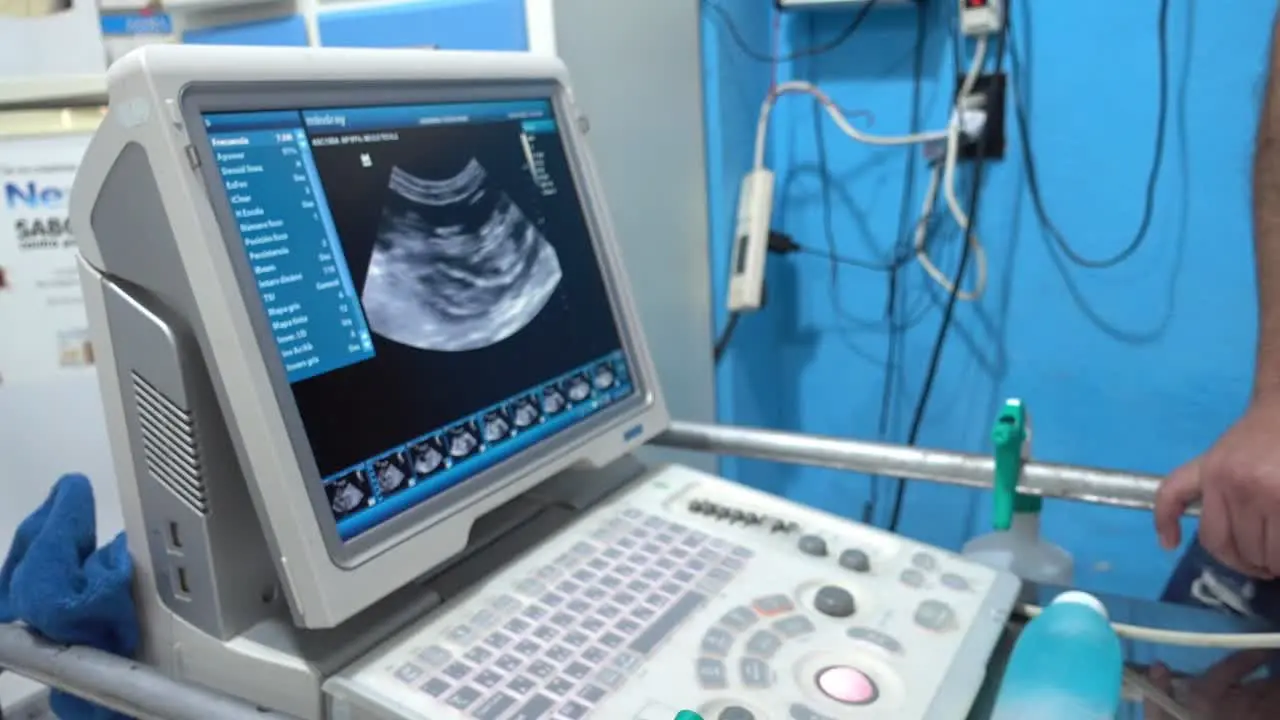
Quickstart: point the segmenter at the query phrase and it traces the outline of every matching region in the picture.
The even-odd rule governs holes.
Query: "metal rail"
[[[241,700],[197,686],[176,681],[146,665],[86,647],[67,647],[53,644],[38,637],[24,626],[0,623],[0,666],[59,690],[64,691],[139,720],[293,720],[288,716],[258,708]]]
[[[975,488],[991,488],[994,471],[994,459],[987,456],[777,431],[679,421],[674,421],[669,429],[654,440],[654,444],[671,448],[845,470],[883,476],[929,481]],[[1025,465],[1020,490],[1028,494],[1137,509],[1151,509],[1161,479],[1153,476],[1068,465],[1031,462]],[[1193,507],[1189,514],[1199,514],[1199,507]]]

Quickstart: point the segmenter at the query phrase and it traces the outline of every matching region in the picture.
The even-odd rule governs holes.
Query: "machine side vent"
[[[144,458],[149,475],[156,482],[168,489],[200,515],[207,514],[208,506],[193,418],[190,413],[182,409],[134,371],[131,377],[142,442]]]

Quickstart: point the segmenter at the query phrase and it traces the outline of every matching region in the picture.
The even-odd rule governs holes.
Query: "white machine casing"
[[[607,213],[594,212],[594,239],[621,322],[637,330],[625,333],[642,410],[596,423],[570,447],[552,457],[515,457],[519,470],[492,491],[469,501],[463,513],[439,514],[389,540],[348,569],[334,564],[306,493],[306,480],[276,397],[283,374],[271,366],[275,352],[256,347],[246,297],[242,295],[191,136],[191,109],[184,109],[184,93],[201,86],[328,83],[358,86],[382,83],[450,87],[529,83],[552,87],[565,149],[576,158],[578,192],[588,203],[604,208],[562,62],[554,58],[512,53],[148,46],[123,57],[108,72],[109,110],[80,167],[72,194],[71,215],[81,252],[81,272],[130,547],[136,566],[136,597],[143,620],[144,658],[166,671],[304,717],[318,717],[319,682],[362,651],[356,636],[383,637],[355,615],[384,599],[370,623],[385,628],[407,621],[434,601],[411,584],[465,549],[474,520],[567,469],[587,469],[611,463],[663,430],[670,422],[637,318]],[[397,590],[416,598],[391,602]]]

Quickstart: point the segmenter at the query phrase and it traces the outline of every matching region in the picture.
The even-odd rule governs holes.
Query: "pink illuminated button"
[[[878,690],[873,680],[864,673],[852,667],[846,666],[834,666],[821,670],[816,677],[816,684],[823,693],[834,700],[847,704],[858,705],[869,705],[878,698]]]

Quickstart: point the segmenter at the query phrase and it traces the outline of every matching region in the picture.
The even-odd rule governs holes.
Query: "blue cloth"
[[[52,641],[63,644],[88,646],[126,657],[132,657],[139,645],[139,626],[131,589],[133,567],[123,532],[105,547],[97,548],[94,495],[89,479],[74,473],[60,478],[43,504],[19,525],[0,573],[0,622],[21,622]],[[61,692],[52,694],[51,708],[61,720],[123,720],[123,716]]]

